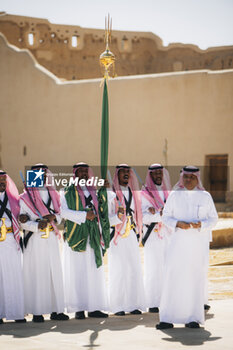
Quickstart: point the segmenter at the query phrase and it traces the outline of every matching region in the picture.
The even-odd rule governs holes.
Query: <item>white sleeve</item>
[[[121,224],[122,222],[118,217],[118,216],[115,211],[116,205],[115,201],[116,195],[113,191],[107,191],[108,195],[108,211],[110,226],[114,226],[118,224]]]
[[[155,214],[150,213],[148,209],[147,211],[143,211],[142,213],[143,217],[143,224],[147,225],[151,225],[150,224],[155,222],[158,223],[156,222],[161,222],[162,220],[162,216],[161,218],[160,212],[156,212]]]
[[[148,225],[149,225],[153,222],[161,222],[162,220],[162,216],[161,218],[160,212],[156,212],[155,214],[150,213],[149,210],[150,207],[153,207],[145,197],[141,194],[142,211],[143,219],[143,224]]]
[[[61,214],[56,214],[55,213],[56,219],[57,222],[54,223],[59,225],[61,223],[62,219]]]
[[[153,222],[154,224],[154,222],[158,223],[156,222],[161,222],[162,220],[162,216],[161,218],[160,212],[156,212],[155,214],[150,213],[148,210],[142,212],[143,216],[143,224],[148,225],[149,225]]]
[[[35,232],[40,232],[38,228],[38,222],[31,220],[31,214],[30,210],[22,199],[21,198],[19,203],[20,205],[20,214],[25,214],[29,216],[29,220],[25,223],[20,223],[20,225],[23,230]]]
[[[206,219],[202,220],[201,221],[201,230],[212,230],[217,223],[218,219],[218,215],[212,198],[210,194],[208,197],[207,205],[206,203],[207,209],[207,215]]]
[[[174,216],[174,199],[173,201],[174,195],[171,193],[168,197],[167,201],[166,202],[163,210],[162,221],[166,226],[174,231],[176,227],[177,221]]]
[[[60,214],[63,219],[68,220],[80,225],[81,224],[86,222],[87,211],[80,211],[72,210],[68,208],[64,193],[64,191],[62,191],[60,192],[61,204],[61,212]]]

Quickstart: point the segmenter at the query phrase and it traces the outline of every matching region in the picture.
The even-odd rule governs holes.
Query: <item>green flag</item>
[[[104,81],[103,99],[102,102],[102,115],[101,136],[101,175],[102,179],[106,179],[107,171],[108,159],[108,155],[109,135],[109,122],[108,101],[108,93],[106,79]]]
[[[106,180],[108,161],[108,156],[109,134],[109,125],[108,102],[108,96],[107,83],[105,78],[104,83],[103,97],[102,106],[102,113],[101,136],[101,178]],[[110,225],[108,217],[108,210],[107,191],[104,186],[99,189],[98,193],[98,197],[99,217],[102,229],[101,243],[103,255],[108,247],[109,249],[110,237]]]

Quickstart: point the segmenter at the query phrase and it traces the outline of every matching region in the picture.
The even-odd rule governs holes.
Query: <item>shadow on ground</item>
[[[16,338],[25,338],[34,337],[46,333],[57,332],[65,334],[76,334],[83,333],[89,330],[93,332],[91,336],[90,343],[98,337],[98,333],[104,330],[117,331],[126,331],[134,328],[138,326],[152,327],[154,328],[159,319],[157,315],[153,315],[145,313],[141,315],[127,315],[123,317],[119,317],[111,315],[108,319],[101,319],[87,318],[84,320],[77,320],[72,318],[68,321],[52,321],[46,318],[44,323],[34,323],[31,321],[31,317],[27,317],[27,323],[23,324],[18,324],[14,322],[7,322],[1,325],[0,326],[0,335],[11,335]]]
[[[52,321],[47,318],[44,323],[35,323],[31,322],[31,317],[27,317],[28,322],[25,324],[17,324],[13,322],[7,322],[0,326],[0,335],[10,335],[18,339],[34,337],[43,334],[50,334],[50,335],[58,333],[69,335],[70,334],[77,334],[84,333],[88,331],[92,331],[89,337],[89,343],[82,346],[90,349],[100,346],[95,344],[94,344],[100,333],[105,330],[108,330],[112,332],[119,331],[127,331],[135,328],[139,326],[142,326],[154,329],[155,332],[163,332],[167,337],[161,339],[172,344],[178,342],[184,345],[200,345],[206,342],[222,339],[219,337],[213,337],[210,332],[203,328],[197,329],[189,329],[182,327],[175,327],[174,329],[159,331],[155,329],[155,325],[159,322],[159,315],[157,314],[144,313],[141,315],[127,315],[123,317],[119,317],[112,315],[106,319],[97,319],[87,318],[84,320],[77,320],[72,318],[68,321]],[[206,315],[206,319],[214,318],[214,314],[208,313]]]
[[[196,329],[192,329],[181,327],[177,328],[175,328],[167,330],[163,330],[162,332],[169,337],[163,338],[161,339],[170,342],[171,344],[174,343],[178,342],[182,344],[182,345],[193,346],[199,346],[207,342],[211,341],[215,341],[221,339],[221,337],[213,337],[210,332],[206,330],[203,328]]]
[[[210,332],[202,327],[198,329],[193,329],[182,327],[176,327],[176,325],[173,329],[163,330],[161,332],[170,337],[162,338],[162,339],[171,343],[175,343],[178,342],[184,345],[190,346],[201,345],[209,341],[213,341],[221,339],[221,337],[213,337]],[[206,320],[214,318],[214,314],[209,312],[205,312],[205,318]]]

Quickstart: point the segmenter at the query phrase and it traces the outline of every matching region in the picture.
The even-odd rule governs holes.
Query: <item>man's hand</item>
[[[88,220],[93,221],[94,220],[96,216],[92,210],[88,211],[87,210],[86,220]]]
[[[46,228],[48,223],[48,221],[44,219],[42,221],[41,219],[38,223],[38,229],[42,229],[42,230]]]
[[[118,218],[121,220],[124,214],[124,208],[123,207],[119,207],[117,213]]]
[[[195,223],[194,222],[190,223],[192,225],[190,226],[196,229],[201,228],[201,222],[200,221]]]
[[[30,220],[29,216],[26,214],[20,214],[19,218],[19,222],[21,223],[25,223]]]
[[[191,224],[186,222],[181,221],[177,221],[176,227],[183,229],[187,229],[191,228]]]
[[[44,219],[48,221],[51,222],[55,220],[56,220],[56,216],[53,214],[50,214],[43,216],[43,220]]]
[[[153,207],[149,207],[148,209],[150,213],[154,215],[155,213],[155,208]]]

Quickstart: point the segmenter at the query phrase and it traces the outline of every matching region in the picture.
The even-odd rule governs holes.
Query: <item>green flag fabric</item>
[[[104,249],[102,246],[103,251],[103,255],[109,247],[110,241],[110,226],[108,214],[108,201],[107,192],[106,188],[103,187],[99,189],[98,194],[98,205],[99,217],[102,229],[102,236],[104,244]]]
[[[109,134],[109,120],[108,97],[108,92],[106,79],[104,79],[103,99],[102,102],[102,113],[101,136],[101,156],[100,160],[101,170],[101,178],[105,180],[107,176],[108,156]],[[108,216],[108,210],[107,191],[105,187],[101,187],[98,192],[99,216],[100,221],[102,228],[102,235],[104,246],[103,251],[103,255],[109,247],[110,239],[110,226]]]
[[[99,190],[98,195],[98,211],[100,222],[104,247],[102,247],[101,240],[101,236],[98,223],[96,218],[92,221],[86,219],[86,222],[79,225],[71,221],[67,220],[65,222],[65,227],[64,238],[73,251],[82,252],[86,251],[87,242],[89,236],[89,243],[91,247],[94,251],[97,268],[102,265],[102,257],[101,252],[104,254],[109,247],[110,239],[110,226],[108,216],[108,209],[107,192],[104,187]],[[65,197],[67,202],[68,208],[72,210],[82,211],[86,211],[88,210],[83,208],[81,200],[76,189],[73,184],[65,189]]]
[[[100,232],[98,223],[96,217],[93,221],[86,220],[86,222],[79,225],[71,221],[67,220],[65,222],[65,228],[64,237],[73,251],[82,252],[86,251],[87,242],[89,237],[89,243],[92,249],[94,250],[95,260],[97,268],[102,265],[102,252],[100,238]],[[65,189],[65,196],[67,203],[69,209],[79,211],[85,211],[88,210],[83,208],[81,200],[76,189],[73,184]],[[102,228],[102,234],[108,244],[109,239],[107,238],[110,236],[108,224],[108,215],[106,219],[105,217],[101,222]],[[101,215],[107,211],[104,206],[99,204],[99,210],[101,210]],[[105,206],[108,204],[104,204]]]
[[[106,78],[104,81],[103,99],[102,104],[102,114],[101,135],[101,177],[102,179],[106,179],[107,171],[108,159],[108,155],[109,135],[109,121],[108,100],[108,92]]]

